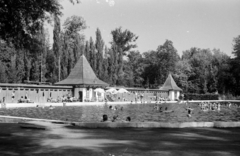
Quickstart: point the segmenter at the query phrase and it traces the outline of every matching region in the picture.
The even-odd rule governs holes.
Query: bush
[[[220,98],[223,100],[240,100],[240,96],[235,96],[231,94],[223,94],[225,95],[220,95]]]
[[[219,98],[219,94],[197,94],[191,93],[188,93],[184,94],[184,100],[218,100]]]

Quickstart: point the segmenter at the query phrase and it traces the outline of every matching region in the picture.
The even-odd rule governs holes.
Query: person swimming
[[[129,117],[126,117],[126,121],[129,122],[131,121],[131,117],[127,116]]]
[[[108,117],[105,113],[102,117],[102,118],[101,122],[105,122],[108,121]]]

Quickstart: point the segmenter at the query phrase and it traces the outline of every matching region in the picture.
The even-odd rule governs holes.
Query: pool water
[[[4,115],[24,117],[36,118],[57,120],[85,122],[100,122],[102,119],[102,117],[105,113],[108,117],[108,120],[112,120],[114,116],[117,117],[115,122],[125,121],[127,117],[131,117],[131,122],[189,122],[193,121],[197,122],[204,121],[240,121],[240,109],[237,105],[233,105],[229,108],[228,106],[222,105],[220,111],[207,111],[205,112],[201,110],[197,103],[181,104],[175,103],[173,104],[166,103],[162,104],[139,104],[117,105],[112,105],[112,109],[109,108],[110,105],[94,106],[76,106],[58,107],[54,107],[52,110],[48,107],[43,108],[39,107],[33,108],[20,108],[4,109],[0,109],[0,115]],[[190,118],[188,115],[186,108],[191,107],[193,110]]]

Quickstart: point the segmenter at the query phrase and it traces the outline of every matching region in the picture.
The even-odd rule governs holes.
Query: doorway
[[[83,100],[83,92],[81,91],[79,91],[79,101],[82,102]]]

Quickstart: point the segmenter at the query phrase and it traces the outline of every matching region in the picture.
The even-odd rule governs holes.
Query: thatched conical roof
[[[168,90],[182,91],[182,89],[178,87],[176,83],[172,77],[172,76],[173,75],[169,74],[164,84],[160,89],[161,90],[165,90],[170,91]]]
[[[94,72],[89,63],[84,55],[82,55],[79,59],[75,66],[71,71],[68,77],[65,79],[59,82],[55,83],[55,85],[73,85],[73,86],[77,85],[94,86],[109,86],[108,84],[104,82],[97,78],[97,77]]]

